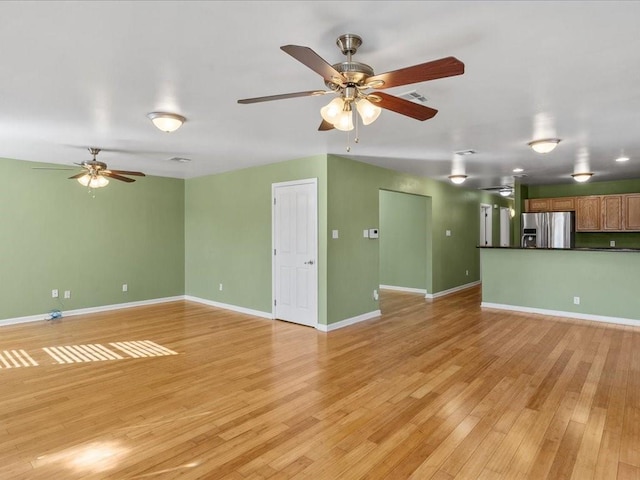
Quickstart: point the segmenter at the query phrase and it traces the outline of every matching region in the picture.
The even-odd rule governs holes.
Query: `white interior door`
[[[492,212],[491,205],[485,204],[480,204],[480,237],[479,246],[492,246]]]
[[[317,321],[317,181],[314,179],[305,181],[273,184],[274,211],[273,220],[273,236],[274,248],[273,261],[274,283],[274,316],[278,319],[316,327]]]
[[[500,207],[500,246],[505,247],[510,246],[510,209],[505,207]]]

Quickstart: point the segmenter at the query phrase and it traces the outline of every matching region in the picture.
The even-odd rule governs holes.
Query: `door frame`
[[[271,187],[271,212],[272,216],[271,220],[272,240],[271,248],[272,270],[272,283],[271,318],[275,320],[277,307],[275,303],[277,294],[276,287],[277,282],[276,275],[276,259],[274,253],[276,246],[276,219],[275,196],[276,188],[310,184],[314,186],[316,201],[316,209],[315,213],[316,221],[316,236],[314,244],[314,256],[316,260],[315,277],[316,288],[315,297],[316,299],[314,328],[318,328],[319,312],[319,257],[318,253],[319,239],[319,220],[318,189],[318,178],[309,178],[282,182],[272,183]]]
[[[480,233],[484,233],[484,238],[479,238],[479,241],[480,246],[493,246],[493,234],[492,236],[493,224],[492,205],[488,204],[481,203],[479,212],[480,216],[480,230],[477,237],[480,237]],[[489,240],[489,242],[483,245],[482,242],[487,242],[485,241]],[[489,224],[487,229],[487,218]],[[485,212],[486,208],[486,217],[484,216]]]

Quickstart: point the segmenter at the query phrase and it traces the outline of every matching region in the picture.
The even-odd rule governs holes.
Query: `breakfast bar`
[[[482,294],[482,307],[551,315],[629,325],[640,326],[640,249],[590,248],[557,249],[547,248],[494,247],[480,247]]]

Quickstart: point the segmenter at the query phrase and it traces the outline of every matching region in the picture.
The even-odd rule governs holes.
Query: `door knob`
[[[313,265],[314,263],[314,261],[312,260],[310,260],[303,263],[306,265]]]

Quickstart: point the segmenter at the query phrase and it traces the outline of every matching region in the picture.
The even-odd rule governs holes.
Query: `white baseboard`
[[[481,308],[489,308],[528,313],[576,319],[593,321],[616,324],[630,326],[640,326],[640,320],[617,317],[606,316],[574,312],[560,311],[520,306],[502,304],[498,304],[487,302],[481,302]]]
[[[177,296],[173,297],[169,297],[116,304],[78,309],[62,311],[62,318],[66,317],[121,309],[169,302],[181,300],[184,300],[184,296]],[[42,314],[6,319],[0,320],[0,326],[41,321],[50,319],[50,313],[46,313]]]
[[[326,332],[332,331],[337,329],[342,328],[374,318],[381,316],[381,311],[379,310],[366,313],[337,322],[326,325],[322,324],[318,324],[316,328],[321,331]]]
[[[425,289],[414,288],[408,287],[395,286],[387,285],[379,285],[380,290],[381,289],[394,291],[398,291],[410,293],[414,293],[427,294],[427,290]]]
[[[425,298],[432,299],[448,295],[470,288],[481,284],[480,280],[449,289],[431,294],[427,293],[425,294]]]
[[[215,307],[236,312],[255,316],[272,320],[274,318],[272,312],[265,312],[246,308],[230,304],[227,304],[219,302],[192,296],[186,294],[183,299]]]

